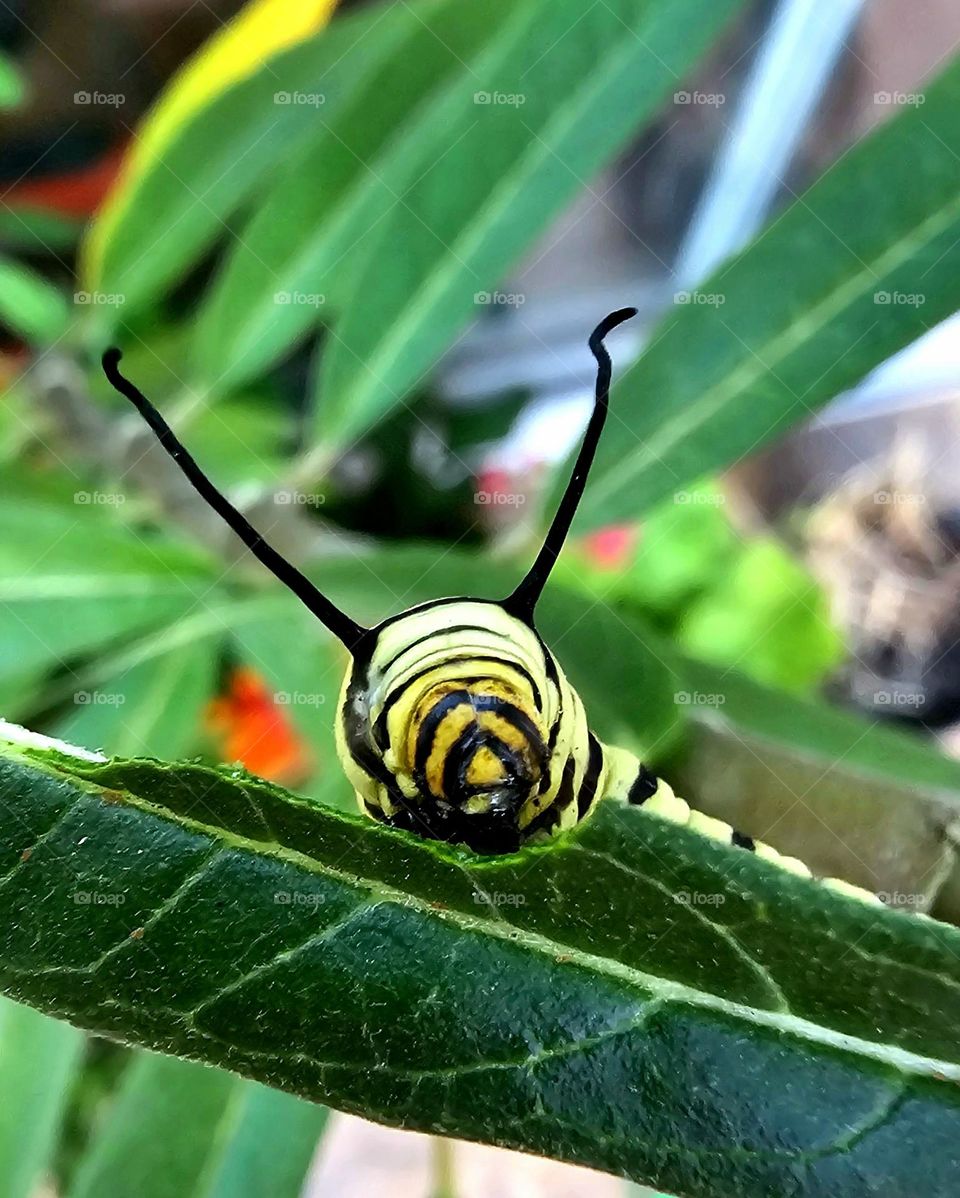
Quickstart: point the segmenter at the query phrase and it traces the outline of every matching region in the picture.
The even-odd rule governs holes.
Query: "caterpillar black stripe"
[[[353,658],[343,686],[336,724],[338,753],[362,811],[380,822],[433,839],[465,845],[481,854],[503,854],[556,835],[587,819],[601,801],[612,799],[636,804],[657,817],[684,824],[709,837],[753,853],[794,873],[810,875],[805,865],[691,808],[628,751],[602,744],[589,730],[582,702],[535,628],[535,607],[564,542],[585,485],[607,413],[612,364],[603,343],[607,333],[636,313],[624,308],[605,317],[588,340],[598,366],[593,412],[568,486],[534,565],[512,594],[500,603],[467,598],[441,599],[412,609],[371,629],[357,624],[271,547],[210,482],[149,401],[119,371],[120,352],[114,348],[103,356],[104,371],[115,388],[135,405],[190,482],[254,554],[344,643]],[[825,879],[831,887],[876,903],[873,894],[839,880]]]

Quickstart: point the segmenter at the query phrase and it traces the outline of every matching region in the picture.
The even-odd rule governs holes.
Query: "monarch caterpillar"
[[[106,351],[102,366],[111,385],[132,402],[194,488],[254,554],[342,642],[351,655],[336,716],[337,753],[362,811],[377,821],[436,840],[462,844],[481,854],[504,854],[553,836],[588,818],[602,800],[618,799],[764,858],[792,873],[810,876],[807,866],[691,808],[629,751],[604,745],[590,732],[582,702],[535,628],[535,608],[574,518],[606,417],[612,368],[604,343],[607,333],[637,313],[629,307],[611,313],[595,328],[587,343],[597,362],[594,408],[568,485],[534,564],[513,592],[501,602],[466,598],[439,599],[411,609],[370,629],[359,625],[318,590],[298,569],[280,556],[210,482],[152,404],[119,372],[120,350]],[[839,879],[825,879],[831,887],[874,902],[876,897]]]

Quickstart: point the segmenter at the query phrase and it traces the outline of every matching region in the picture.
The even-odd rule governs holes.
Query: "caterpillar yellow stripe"
[[[438,599],[368,629],[354,622],[292,565],[281,557],[210,482],[149,401],[119,371],[120,352],[112,349],[103,356],[106,376],[136,407],[193,486],[251,550],[348,648],[351,659],[335,719],[338,756],[363,812],[386,825],[428,838],[463,845],[480,854],[506,854],[557,836],[589,818],[601,802],[611,800],[636,805],[653,816],[688,827],[709,838],[748,852],[795,875],[811,875],[805,864],[692,809],[627,750],[604,745],[589,729],[583,704],[535,627],[535,607],[566,537],[583,490],[607,412],[612,365],[603,338],[636,310],[623,308],[604,319],[588,340],[598,364],[595,405],[569,484],[533,566],[512,594],[500,602],[466,598]],[[838,879],[823,879],[827,886],[863,901],[880,902],[872,893]]]
[[[418,607],[382,625],[364,653],[356,656],[343,684],[336,727],[339,757],[363,811],[377,820],[429,838],[464,844],[485,855],[515,852],[528,843],[542,842],[589,818],[601,801],[612,799],[637,805],[653,816],[687,826],[712,839],[744,849],[792,873],[810,877],[807,866],[690,807],[628,751],[603,744],[589,729],[583,705],[551,652],[533,629],[495,603],[449,598]],[[826,886],[871,902],[880,902],[872,893],[838,879],[824,879]]]

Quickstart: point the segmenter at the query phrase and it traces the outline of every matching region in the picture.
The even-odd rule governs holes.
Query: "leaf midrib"
[[[271,616],[279,618],[289,606],[283,593],[221,599],[216,606],[206,606],[202,611],[185,615],[174,623],[166,623],[113,655],[98,658],[89,670],[78,671],[77,676],[86,684],[101,684],[129,670],[154,661],[158,658],[206,639],[235,633],[238,626]],[[72,681],[59,692],[51,688],[46,694],[50,697],[74,692],[76,683]]]
[[[557,956],[583,969],[640,990],[661,1001],[687,1005],[724,1014],[738,1020],[776,1030],[819,1045],[864,1056],[903,1072],[960,1081],[960,1063],[942,1060],[895,1046],[868,1041],[789,1013],[766,1011],[642,971],[611,958],[589,953],[578,947],[511,924],[501,917],[495,920],[448,908],[439,909],[425,900],[375,879],[365,878],[322,862],[300,851],[278,843],[262,842],[178,813],[125,790],[121,792],[123,805],[244,852],[274,858],[296,868],[370,894],[373,899],[414,910],[426,918],[438,918],[466,932],[478,933],[522,947],[556,963]],[[13,756],[86,792],[95,803],[101,803],[99,788],[93,783],[43,759],[42,755],[20,752],[14,747]]]
[[[641,471],[647,462],[664,458],[682,439],[703,424],[730,400],[766,375],[828,324],[841,311],[880,282],[885,276],[911,257],[915,250],[926,246],[960,216],[960,194],[959,190],[954,197],[907,232],[796,320],[788,324],[782,331],[759,347],[746,347],[750,352],[736,367],[692,402],[676,410],[674,416],[660,425],[637,449],[628,452],[619,460],[615,471],[609,471],[592,483],[587,506],[599,505],[611,494],[620,490]],[[621,386],[626,387],[634,372],[642,369],[643,359],[628,373]],[[736,259],[723,272],[736,264]]]
[[[120,743],[132,744],[131,752],[134,754],[150,744],[151,733],[157,726],[174,699],[178,686],[186,676],[193,663],[193,655],[186,656],[182,651],[172,651],[157,659],[157,669],[138,707],[130,720],[117,720],[122,726],[117,738]]]
[[[403,157],[406,138],[423,125],[430,112],[442,107],[457,81],[445,76],[431,87],[391,132],[383,157],[387,167],[375,171],[367,162],[359,162],[359,170],[306,240],[293,249],[272,273],[281,279],[302,279],[308,265],[324,253],[329,253],[328,245],[342,235],[343,227],[349,227],[355,209],[361,208],[371,192],[383,186],[392,191],[389,181],[384,178],[389,165]],[[261,329],[273,306],[264,293],[235,333],[231,334],[234,347],[242,346]],[[321,121],[328,136],[342,141],[332,127]],[[394,193],[396,204],[403,198]],[[489,42],[481,53],[489,52]],[[339,264],[339,259],[329,269]]]
[[[609,89],[611,74],[620,72],[628,66],[636,52],[632,44],[625,41],[622,49],[612,50],[601,71],[588,72],[583,76],[584,86],[571,92],[518,157],[508,171],[503,173],[471,220],[446,247],[439,268],[431,271],[428,279],[420,284],[398,320],[392,322],[389,334],[367,363],[362,375],[363,383],[354,387],[354,400],[349,406],[363,407],[357,396],[382,386],[381,360],[394,361],[399,350],[410,340],[411,334],[422,322],[422,313],[433,309],[462,267],[461,259],[468,259],[482,242],[492,221],[506,209],[517,194],[517,180],[522,178],[540,161],[555,153],[550,140],[558,131],[564,133],[577,123],[577,118],[596,102],[596,96]],[[642,28],[649,20],[651,7],[648,3],[638,27]]]
[[[902,1079],[893,1093],[886,1097],[857,1124],[842,1127],[833,1141],[808,1150],[759,1150],[732,1145],[723,1148],[694,1146],[684,1141],[674,1143],[657,1137],[639,1135],[636,1129],[600,1137],[605,1143],[654,1144],[669,1152],[679,1152],[700,1160],[735,1159],[743,1160],[809,1162],[849,1151],[858,1141],[884,1123],[909,1096]],[[637,1029],[667,1004],[663,1000],[651,999],[629,1020],[600,1032],[516,1059],[488,1060],[460,1067],[410,1070],[378,1064],[376,1072],[414,1081],[447,1077],[455,1078],[472,1073],[503,1069],[525,1069],[544,1060],[559,1059],[582,1052]],[[322,1061],[306,1053],[293,1051],[279,1053],[245,1047],[241,1050],[246,1059],[274,1062],[278,1059],[305,1065],[317,1070],[356,1069],[355,1065],[342,1061]],[[559,1127],[582,1133],[581,1124],[565,1120],[556,1112],[551,1112],[552,1122]],[[108,999],[104,1005],[121,1012],[135,1014],[138,1008],[120,1000]],[[198,1035],[207,1043],[234,1045],[211,1032],[197,1031]],[[370,1112],[341,1101],[338,1105],[344,1111],[356,1110],[358,1114],[368,1118]],[[183,1022],[182,1013],[174,1009],[164,1009],[165,1015],[175,1022]]]
[[[128,575],[103,575],[87,578],[75,575],[50,575],[40,578],[0,581],[0,603],[48,601],[53,600],[114,597],[167,596],[190,596],[189,582],[202,583],[208,581],[205,575],[185,575],[173,580],[158,572],[157,574]]]

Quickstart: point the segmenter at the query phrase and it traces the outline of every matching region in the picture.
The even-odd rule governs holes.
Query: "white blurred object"
[[[718,265],[748,242],[766,218],[835,65],[863,7],[864,0],[782,0],[759,48],[727,138],[716,158],[711,177],[678,258],[675,275],[679,288],[694,287]]]
[[[99,753],[33,732],[16,724],[0,718],[0,740],[32,749],[51,750],[89,762],[102,763],[107,761],[106,757]]]
[[[960,312],[944,320],[868,375],[856,389],[838,398],[824,415],[826,423],[841,422],[869,414],[874,415],[893,407],[900,409],[930,405],[933,396],[960,390]]]
[[[756,51],[743,92],[731,108],[729,134],[719,150],[675,268],[652,275],[650,256],[640,254],[639,239],[616,209],[617,180],[611,172],[587,188],[575,208],[552,228],[519,271],[490,297],[500,297],[497,311],[480,309],[481,318],[444,360],[440,378],[442,391],[454,403],[469,404],[510,388],[529,388],[534,400],[496,455],[496,464],[507,469],[527,467],[531,461],[554,463],[564,458],[578,441],[590,410],[595,368],[585,344],[590,329],[607,311],[629,304],[639,307],[639,317],[610,338],[609,346],[618,373],[630,364],[676,291],[696,284],[714,265],[736,251],[756,232],[769,212],[856,20],[865,0],[780,0]]]
[[[349,1115],[333,1114],[305,1192],[305,1198],[368,1198],[376,1193],[394,1198],[424,1198],[431,1193],[433,1149],[431,1136],[386,1128]],[[624,1184],[618,1179],[582,1168],[524,1154],[456,1140],[453,1145],[457,1198],[624,1198]]]

